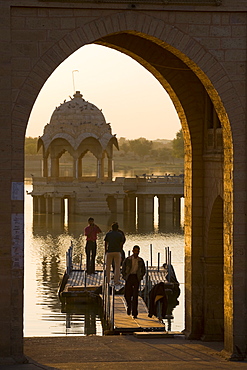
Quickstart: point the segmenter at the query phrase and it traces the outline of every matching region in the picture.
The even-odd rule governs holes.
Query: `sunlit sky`
[[[53,73],[43,86],[35,103],[29,119],[26,135],[34,137],[42,136],[44,126],[49,122],[54,109],[66,100],[70,100],[76,90],[82,93],[84,99],[92,103],[102,110],[107,123],[111,124],[112,131],[118,138],[123,137],[133,139],[144,137],[150,140],[161,139],[173,139],[181,127],[176,111],[167,93],[157,80],[143,67],[133,59],[122,53],[103,46],[90,44],[82,47],[65,60]]]

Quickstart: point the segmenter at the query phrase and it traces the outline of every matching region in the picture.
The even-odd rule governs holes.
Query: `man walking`
[[[140,251],[140,247],[136,244],[133,248],[133,254],[125,259],[123,263],[122,270],[122,275],[125,281],[126,281],[125,286],[125,292],[124,294],[127,305],[127,314],[130,315],[132,314],[135,319],[138,315],[138,295],[139,287],[140,283],[144,276],[146,272],[145,264],[142,258],[138,256]]]
[[[84,230],[84,234],[86,237],[86,249],[85,247],[86,253],[86,270],[87,274],[94,274],[95,272],[95,261],[97,245],[96,241],[97,239],[97,234],[101,233],[102,232],[100,228],[95,224],[94,223],[94,218],[90,217],[88,220],[88,224],[89,224]]]
[[[118,224],[119,223],[115,222],[112,225],[112,229],[107,233],[104,240],[105,240],[106,265],[106,274],[108,284],[110,281],[110,271],[113,260],[114,260],[114,284],[117,285],[119,284],[120,274],[121,257],[121,253],[123,246],[124,238],[123,233],[118,231]]]

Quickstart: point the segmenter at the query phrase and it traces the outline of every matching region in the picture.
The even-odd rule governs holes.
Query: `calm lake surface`
[[[24,337],[41,336],[86,335],[92,334],[102,335],[102,329],[99,310],[96,306],[79,305],[69,313],[61,312],[61,305],[57,293],[60,282],[64,273],[66,252],[72,241],[74,245],[74,258],[79,260],[80,253],[85,260],[85,238],[83,234],[89,216],[93,216],[103,232],[98,239],[98,247],[97,258],[98,262],[102,261],[104,252],[103,241],[105,233],[109,230],[112,222],[118,220],[121,229],[126,233],[126,241],[124,248],[126,254],[137,244],[141,247],[140,256],[146,261],[150,261],[150,244],[152,244],[152,253],[153,265],[157,265],[159,251],[161,263],[165,263],[165,247],[169,247],[172,255],[172,262],[180,285],[181,293],[178,299],[179,303],[173,310],[174,319],[171,320],[171,330],[180,331],[184,329],[184,242],[183,227],[174,228],[159,224],[157,213],[157,202],[155,198],[155,211],[154,220],[146,219],[142,220],[130,219],[123,215],[99,216],[95,215],[75,216],[70,220],[61,220],[59,215],[42,215],[33,217],[32,196],[25,194],[25,283],[24,306]],[[26,185],[25,190],[32,191],[32,185]]]

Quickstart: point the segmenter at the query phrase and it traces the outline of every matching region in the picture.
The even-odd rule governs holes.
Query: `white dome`
[[[65,139],[76,150],[82,141],[86,138],[91,137],[95,139],[105,148],[112,139],[115,146],[118,147],[117,141],[115,135],[112,135],[110,124],[106,122],[103,113],[94,105],[84,100],[78,90],[74,95],[74,98],[67,102],[66,101],[56,108],[51,117],[50,122],[44,128],[43,136],[40,137],[38,144],[38,149],[43,144],[46,151],[54,139]]]
[[[82,133],[93,133],[100,137],[102,135],[106,133],[111,133],[111,129],[110,124],[106,123],[103,113],[94,105],[84,100],[81,95],[79,91],[74,94],[74,98],[67,102],[62,103],[59,107],[56,108],[51,117],[49,124],[45,126],[44,130],[44,134],[54,135],[60,132],[67,132],[71,135],[76,137]]]

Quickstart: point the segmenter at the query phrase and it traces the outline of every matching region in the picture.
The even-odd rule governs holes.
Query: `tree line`
[[[152,141],[142,137],[137,139],[131,140],[121,137],[118,142],[119,142],[120,155],[134,155],[140,159],[140,160],[144,160],[147,156],[156,160],[160,161],[168,160],[172,158],[184,158],[184,143],[182,131],[181,129],[176,135],[176,138],[170,141],[163,139],[159,139]]]
[[[184,142],[183,138],[182,129],[176,133],[176,137],[171,141],[163,139],[159,139],[152,141],[145,138],[141,137],[137,139],[131,140],[122,137],[118,140],[119,146],[119,155],[128,157],[130,156],[134,156],[138,158],[142,161],[147,157],[151,158],[157,161],[168,161],[174,158],[184,158]],[[37,155],[37,145],[38,137],[26,137],[25,142],[25,155]]]

